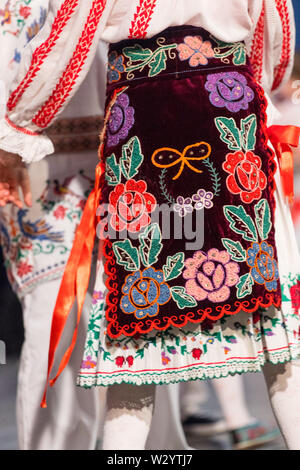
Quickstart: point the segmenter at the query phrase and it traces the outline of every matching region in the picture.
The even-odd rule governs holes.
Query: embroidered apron
[[[184,27],[171,28],[148,40],[128,40],[110,46],[109,57],[106,115],[100,153],[106,171],[102,182],[100,232],[104,238],[103,249],[108,291],[106,303],[107,334],[113,338],[121,335],[130,336],[155,330],[165,331],[169,326],[180,327],[207,319],[215,321],[226,315],[234,315],[241,311],[251,314],[261,307],[280,306],[281,298],[274,227],[274,175],[276,168],[273,152],[267,147],[266,120],[266,101],[262,88],[256,83],[243,43],[228,44],[215,39],[202,28]]]

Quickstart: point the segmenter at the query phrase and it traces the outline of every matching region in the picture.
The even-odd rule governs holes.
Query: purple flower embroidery
[[[176,203],[174,206],[174,211],[179,213],[180,217],[184,217],[187,213],[191,213],[193,212],[192,199],[190,198],[185,198],[182,196],[178,196],[180,197],[177,197]]]
[[[127,94],[123,93],[124,94],[119,95],[114,105],[111,110],[111,114],[108,122],[107,133],[107,143],[108,147],[114,146],[127,137],[130,130],[133,126],[135,121],[134,118],[134,108],[129,105],[129,98]]]
[[[236,285],[239,280],[239,275],[240,268],[238,263],[231,261],[231,258],[227,251],[221,251],[214,248],[209,250],[207,254],[202,251],[198,251],[194,253],[193,258],[186,259],[185,264],[186,269],[183,273],[183,278],[187,280],[186,285],[186,290],[188,294],[195,298],[195,300],[200,301],[207,299],[212,302],[224,302],[230,297],[230,288]]]
[[[193,201],[196,202],[195,206],[194,206],[196,210],[200,210],[204,208],[208,209],[214,206],[212,201],[213,197],[213,193],[209,191],[207,192],[203,189],[199,189],[196,195],[195,193],[192,197]]]
[[[104,296],[105,297],[102,291],[94,291],[92,299],[92,304],[95,305],[97,304],[97,302],[104,300]]]
[[[81,368],[84,369],[91,369],[95,368],[97,364],[96,362],[91,360],[92,358],[91,356],[87,356],[85,360],[82,361]]]
[[[226,72],[224,73],[220,73],[208,75],[207,81],[205,85],[206,90],[210,92],[210,100],[213,105],[220,108],[226,107],[230,112],[237,112],[243,109],[247,110],[249,106],[249,102],[253,101],[254,97],[254,92],[247,84],[246,78],[238,72]]]

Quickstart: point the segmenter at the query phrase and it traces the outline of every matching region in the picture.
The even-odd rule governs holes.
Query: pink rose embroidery
[[[186,292],[198,301],[207,299],[212,302],[224,302],[230,297],[230,288],[237,284],[239,280],[239,275],[240,268],[238,263],[231,261],[231,257],[227,251],[223,251],[213,248],[207,254],[202,251],[195,252],[193,258],[190,258],[185,261],[185,270],[183,274],[184,279],[187,279],[186,286]]]

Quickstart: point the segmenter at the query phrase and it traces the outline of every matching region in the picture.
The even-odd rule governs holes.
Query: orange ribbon
[[[298,147],[300,135],[300,127],[294,126],[286,126],[274,125],[268,128],[268,136],[274,148],[279,161],[282,184],[284,193],[291,205],[294,198],[294,176],[293,153],[291,147]]]
[[[57,299],[53,315],[49,348],[47,380],[44,395],[41,404],[41,408],[47,408],[46,397],[48,385],[53,386],[60,375],[68,363],[76,343],[79,324],[86,295],[88,288],[91,269],[92,257],[96,232],[96,213],[100,198],[100,178],[104,171],[103,164],[99,163],[96,168],[96,175],[95,186],[86,203],[83,213],[81,221],[76,232],[74,243],[68,261],[64,274]],[[64,355],[59,367],[57,374],[54,379],[50,380],[50,375],[53,367],[55,355],[57,348],[65,326],[76,298],[77,298],[77,320],[71,343]]]

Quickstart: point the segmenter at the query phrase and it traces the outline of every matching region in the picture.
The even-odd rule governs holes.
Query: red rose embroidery
[[[31,13],[31,8],[27,6],[20,6],[19,12],[20,16],[21,16],[26,19],[27,18],[28,18]]]
[[[128,356],[126,360],[129,367],[130,367],[132,366],[134,361],[133,356]]]
[[[192,351],[192,354],[193,358],[199,360],[201,357],[202,353],[201,349],[194,348]]]
[[[298,280],[296,285],[295,285],[290,288],[290,292],[292,304],[292,307],[297,315],[299,313],[300,305],[300,281]]]
[[[265,173],[261,169],[262,163],[261,158],[250,151],[244,153],[241,151],[228,154],[226,157],[226,161],[222,164],[224,170],[229,174],[226,181],[227,186],[230,192],[234,194],[240,194],[241,200],[245,203],[250,203],[254,200],[260,199],[262,194],[262,190],[266,188],[267,180]]]
[[[115,362],[118,367],[122,367],[124,365],[125,359],[124,357],[120,356],[116,358]]]
[[[113,229],[117,231],[121,231],[125,229],[131,232],[139,232],[143,228],[150,224],[150,218],[149,213],[153,212],[156,207],[156,200],[154,196],[146,191],[147,189],[147,183],[142,180],[136,181],[132,179],[127,181],[125,185],[122,183],[118,184],[110,194],[109,199],[110,204],[108,210],[111,215],[110,222]]]

